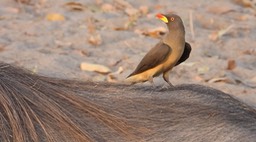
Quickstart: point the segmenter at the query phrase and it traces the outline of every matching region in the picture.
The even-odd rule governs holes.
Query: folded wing
[[[183,53],[181,57],[175,65],[176,66],[188,59],[191,51],[191,47],[189,43],[185,42],[185,47]]]
[[[145,55],[133,73],[130,74],[127,78],[136,74],[142,73],[143,72],[149,69],[153,68],[162,63],[166,60],[168,55],[170,54],[171,50],[171,49],[168,45],[161,42],[160,42]]]

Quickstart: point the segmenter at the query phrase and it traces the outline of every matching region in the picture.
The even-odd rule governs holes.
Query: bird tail
[[[148,80],[146,77],[140,74],[136,74],[134,75],[132,74],[130,75],[126,78],[124,82],[130,83],[133,84],[141,82],[144,82]]]
[[[131,74],[126,77],[126,79],[134,75],[134,72],[131,73]]]
[[[135,84],[136,81],[134,80],[133,76],[129,75],[124,81],[125,83],[134,84]]]

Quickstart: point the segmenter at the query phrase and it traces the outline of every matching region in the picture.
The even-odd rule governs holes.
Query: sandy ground
[[[255,10],[251,4],[244,5],[238,4],[230,0],[222,1],[224,0],[186,0],[182,1],[172,0],[84,0],[77,1],[57,0],[41,0],[35,1],[31,0],[1,0],[0,5],[0,61],[15,64],[24,67],[37,73],[49,76],[85,80],[121,82],[126,76],[134,70],[136,66],[147,51],[155,45],[166,31],[165,24],[155,18],[155,13],[160,13],[175,12],[182,17],[186,30],[186,39],[192,46],[192,52],[190,57],[185,63],[178,66],[171,72],[170,79],[173,84],[194,83],[210,86],[231,94],[256,107],[256,21]],[[80,65],[82,62],[102,65],[108,68],[110,73],[100,73],[81,70]],[[160,77],[155,79],[155,84],[160,86],[165,85],[164,80]],[[148,82],[143,85],[150,85]]]

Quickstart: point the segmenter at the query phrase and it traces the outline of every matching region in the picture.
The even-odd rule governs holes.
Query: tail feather
[[[131,74],[126,77],[126,79],[134,75],[135,75],[133,71]]]

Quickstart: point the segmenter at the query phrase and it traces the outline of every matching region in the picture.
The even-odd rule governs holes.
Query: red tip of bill
[[[163,18],[163,14],[159,13],[156,15],[156,18],[160,18],[159,19]]]

